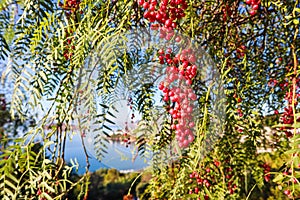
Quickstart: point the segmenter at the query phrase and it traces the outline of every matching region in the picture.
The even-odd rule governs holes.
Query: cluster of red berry
[[[173,57],[172,51],[169,47],[167,50],[167,54],[165,54],[163,50],[159,50],[159,58],[161,64],[167,63],[169,65],[166,69],[166,76],[164,81],[159,84],[159,89],[163,91],[164,95],[163,100],[169,105],[173,106],[169,108],[169,112],[174,120],[171,126],[172,129],[175,130],[176,138],[181,148],[187,147],[194,139],[194,135],[192,131],[195,125],[193,121],[192,114],[194,105],[194,101],[197,101],[197,96],[191,87],[192,81],[197,73],[197,66],[193,64],[196,60],[194,53],[191,49],[185,49],[179,54]]]
[[[131,143],[131,139],[128,134],[128,133],[125,132],[123,135],[123,141],[125,144],[127,148]]]
[[[227,5],[222,9],[223,13],[223,21],[227,21],[229,18],[230,20],[230,18],[232,14],[232,7],[228,5]]]
[[[79,8],[79,6],[81,2],[80,0],[66,0],[64,4],[60,2],[59,1],[59,6],[65,10],[69,10],[70,12],[74,12],[78,10]]]
[[[39,188],[36,194],[38,195],[36,196],[41,196],[43,192],[41,192],[43,191]],[[44,197],[40,197],[39,200],[45,200],[48,198]],[[47,194],[47,196],[49,196],[49,192],[46,191],[45,194]]]
[[[295,184],[299,184],[299,182],[297,178],[294,177],[290,178],[287,182],[288,187],[291,183],[292,182]],[[293,197],[291,190],[287,188],[287,189],[284,190],[284,194],[288,196],[289,199],[292,199]],[[291,174],[292,170],[291,169],[287,171],[285,171],[281,174],[286,177],[291,177],[292,173]]]
[[[241,45],[238,49],[237,47],[237,58],[243,58],[245,54],[246,50],[246,46],[245,45]]]
[[[163,38],[167,40],[171,40],[171,39],[174,35],[174,30],[172,28],[160,27],[160,38]],[[154,30],[156,29],[156,26],[151,26],[151,29]]]
[[[211,184],[210,183],[208,179],[202,178],[200,174],[198,172],[194,171],[189,175],[190,179],[190,183],[196,182],[197,185],[202,186],[202,185],[206,187],[207,188],[209,188]],[[198,194],[200,190],[198,186],[197,186],[194,188],[189,190],[189,194]],[[206,195],[204,197],[205,200],[208,200],[210,196]],[[199,197],[198,199],[200,200],[201,198]]]
[[[225,176],[225,180],[229,182],[227,182],[227,187],[230,194],[233,194],[235,189],[237,188],[236,184],[233,184],[233,180],[231,180],[233,176],[233,169],[230,167],[226,167],[225,170],[226,174]]]
[[[75,13],[77,13],[80,9],[80,5],[81,1],[79,0],[67,0],[63,3],[59,2],[59,6],[64,10],[68,19],[72,18],[76,18],[76,16],[74,14]],[[73,49],[74,51],[75,47],[74,45],[70,45],[72,44],[72,40],[69,38],[73,33],[71,29],[70,31],[66,31],[66,37],[68,38],[65,42],[65,49],[63,53],[63,57],[64,56],[66,60],[70,60],[73,54],[72,51]],[[80,14],[82,14],[82,11],[80,11]],[[73,13],[73,15],[71,14]]]
[[[233,97],[235,100],[237,104],[237,113],[239,117],[243,117],[243,112],[241,108],[240,103],[242,102],[242,98],[240,97],[238,97],[237,93],[234,93]],[[239,129],[237,126],[236,129],[237,130],[240,132],[243,132],[239,130],[242,130],[240,129]]]
[[[202,174],[202,175],[195,171],[192,172],[189,176],[190,180],[189,181],[193,188],[189,189],[188,193],[191,194],[198,194],[201,188],[205,187],[208,188],[215,184],[216,183],[215,174],[218,170],[214,170],[213,168],[218,168],[219,168],[221,163],[220,162],[215,160],[214,163],[214,167],[212,168],[208,167],[204,168],[203,169],[204,174]],[[225,179],[227,183],[228,192],[229,194],[233,194],[237,188],[236,184],[233,184],[233,181],[231,180],[233,176],[232,174],[233,170],[231,167],[226,167],[225,170],[226,172]],[[205,199],[209,199],[207,195],[206,194]],[[194,187],[195,186],[196,184],[196,187]],[[197,198],[200,199],[202,198]]]
[[[250,5],[251,6],[251,10],[250,10],[249,14],[252,16],[256,15],[257,11],[259,8],[261,1],[259,0],[246,0],[246,4]]]
[[[243,117],[243,113],[241,109],[237,109],[237,113],[239,117]]]
[[[75,48],[75,47],[72,43],[72,39],[71,41],[70,36],[72,33],[72,29],[71,31],[67,32],[69,31],[66,31],[66,37],[68,38],[64,43],[64,50],[63,55],[66,60],[70,60],[72,58],[73,54],[72,52]]]
[[[283,193],[291,199],[293,198],[293,196],[290,189],[285,189]],[[290,182],[293,182],[295,184],[299,184],[298,178],[297,180],[294,176],[293,178],[292,178],[287,182],[289,182],[288,184],[289,186]],[[291,173],[290,173],[286,171],[282,173],[283,176],[290,177],[291,175]]]
[[[147,19],[151,22],[155,22],[156,21],[162,25],[163,23],[166,28],[171,28],[173,29],[177,27],[177,24],[179,20],[185,16],[184,10],[187,8],[187,3],[183,0],[162,0],[159,5],[157,1],[158,0],[149,0],[148,2],[144,0],[139,0],[138,2],[140,6],[141,6],[145,9],[144,16]]]
[[[284,191],[285,192],[283,193],[289,197],[291,197],[291,191],[288,189]]]
[[[125,133],[123,133],[123,139],[122,139],[126,146],[127,148],[131,143],[131,139],[127,132],[129,132],[128,123],[129,122],[125,121]],[[133,109],[133,100],[131,96],[130,95],[127,99],[127,105],[132,112]],[[135,123],[133,122],[135,121],[133,121],[135,117],[134,113],[131,113],[131,124]]]
[[[131,96],[129,96],[127,100],[127,105],[130,109],[131,111],[133,108],[133,100]]]
[[[299,88],[300,83],[300,79],[298,77],[295,84],[291,85],[289,91],[286,92],[285,99],[288,103],[287,107],[284,108],[284,112],[282,113],[281,118],[280,118],[283,124],[292,125],[294,124],[295,117],[294,114],[294,109],[295,111],[297,106],[300,98],[300,86]],[[294,128],[286,126],[288,127],[281,127],[280,129],[284,131],[287,137],[292,137],[293,135],[293,129]],[[300,117],[297,117],[295,121],[300,122]],[[295,90],[295,94],[294,92]]]
[[[269,182],[271,179],[271,173],[270,175],[271,168],[267,163],[263,163],[265,164],[262,164],[262,166],[264,170],[264,176],[265,174],[264,178],[266,182]]]
[[[284,91],[287,90],[285,94],[285,99],[287,103],[287,105],[284,109],[283,113],[281,114],[280,119],[282,123],[288,125],[279,129],[282,131],[284,131],[285,135],[289,138],[293,136],[294,132],[294,128],[293,128],[289,125],[294,125],[295,119],[294,110],[295,112],[300,98],[300,77],[296,77],[298,78],[290,78],[290,81],[287,77],[284,81],[279,81],[275,79],[271,79],[268,84],[271,87],[277,87]],[[265,181],[269,182],[271,178],[269,173],[271,169],[269,165],[265,164],[263,165],[265,176]],[[284,190],[284,194],[289,198],[293,198],[293,195],[290,189],[289,190],[288,188]],[[293,182],[295,184],[300,182],[294,177],[293,177],[289,180],[287,185],[290,185],[290,182]],[[284,176],[291,177],[292,172],[293,171],[289,170],[282,173]],[[278,115],[280,114],[278,110],[274,110],[274,114]],[[300,122],[300,117],[297,117],[295,121]],[[282,60],[282,58],[279,58],[280,63]],[[300,164],[297,166],[300,167]],[[290,83],[292,82],[293,84]],[[296,156],[298,155],[293,155]]]
[[[180,147],[183,148],[188,147],[190,143],[194,141],[194,135],[192,129],[195,125],[192,119],[192,114],[194,103],[198,98],[191,87],[193,80],[197,73],[197,66],[194,64],[197,60],[194,53],[190,48],[183,50],[175,56],[175,54],[171,48],[167,48],[166,54],[162,48],[158,51],[160,64],[167,64],[165,80],[159,84],[159,88],[164,94],[163,100],[169,105],[168,111],[174,120],[171,127],[175,132]],[[160,30],[160,38],[168,40],[174,38],[177,43],[181,42],[181,38],[179,36],[175,36],[174,30],[177,26],[179,20],[185,16],[184,12],[187,8],[187,4],[185,0],[162,0],[160,3],[156,0],[150,0],[148,1],[142,0],[137,1],[145,10],[144,17],[151,22],[158,22],[155,24],[151,24],[151,30]]]
[[[285,90],[289,85],[288,81],[284,81],[280,83],[279,84],[280,89],[281,87],[281,90]],[[273,80],[274,85],[275,87],[278,82],[275,80]]]
[[[129,97],[127,100],[127,105],[132,112],[133,109],[133,101],[132,97]],[[135,117],[135,114],[133,113],[131,113],[131,122],[133,125],[134,121],[133,121]]]

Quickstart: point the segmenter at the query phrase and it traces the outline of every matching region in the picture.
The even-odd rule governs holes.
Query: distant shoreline
[[[118,133],[117,134],[113,134],[109,136],[111,137],[104,137],[108,140],[122,142],[127,142],[129,141],[134,142],[136,141],[136,137],[128,134],[124,134]]]
[[[138,156],[135,159],[135,154],[132,152],[136,152],[136,148],[134,144],[135,139],[131,138],[130,141],[132,143],[128,144],[118,137],[111,137],[108,139],[108,143],[105,144],[107,153],[104,153],[101,162],[95,156],[95,152],[93,152],[93,149],[88,149],[90,166],[89,171],[93,172],[102,168],[111,169],[116,169],[121,172],[137,172],[141,170],[150,165],[142,157]],[[86,159],[85,155],[82,150],[78,148],[79,137],[75,138],[74,138],[73,142],[67,145],[66,152],[66,159],[68,163],[71,158],[74,162],[75,158],[78,165],[78,169],[77,174],[84,174],[86,169],[85,170],[86,164]]]

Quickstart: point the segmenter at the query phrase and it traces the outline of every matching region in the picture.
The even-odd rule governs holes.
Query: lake
[[[93,148],[93,140],[89,139],[90,138],[85,138],[85,142],[90,159],[90,166],[89,171],[93,172],[101,168],[114,168],[118,170],[126,172],[127,171],[135,171],[140,170],[148,166],[149,159],[147,159],[141,156],[136,154],[136,147],[133,145],[129,145],[127,148],[124,143],[119,142],[111,141],[107,144],[107,152],[101,162],[96,159],[95,152]],[[66,145],[65,153],[65,157],[68,163],[69,159],[74,159],[76,158],[79,165],[78,173],[81,174],[85,173],[86,159],[81,142],[80,136],[78,134],[73,137],[72,141],[68,141]]]

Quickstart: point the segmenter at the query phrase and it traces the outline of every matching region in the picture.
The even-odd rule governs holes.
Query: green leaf
[[[281,174],[278,174],[273,180],[273,182],[278,182],[282,181],[285,177]]]
[[[297,19],[293,19],[293,23],[296,25],[300,24],[299,23],[299,20]]]
[[[13,184],[10,180],[6,179],[5,179],[4,183],[6,184],[4,185],[7,185],[13,189],[14,190],[16,190],[17,189],[15,185],[16,184]],[[9,175],[11,175],[10,173]]]
[[[6,195],[11,196],[11,197],[14,196],[14,193],[6,187],[4,189],[3,187],[4,194],[6,194],[5,197],[8,197]],[[11,200],[10,198],[9,200]]]
[[[210,192],[206,187],[204,187],[205,193],[210,197],[208,198],[213,199],[213,197]]]
[[[43,193],[40,195],[44,197],[48,200],[53,200],[53,198],[48,194],[44,192],[45,193]]]

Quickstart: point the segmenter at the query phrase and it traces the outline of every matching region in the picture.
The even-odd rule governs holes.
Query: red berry
[[[155,6],[154,5],[150,5],[149,8],[150,11],[155,11]]]
[[[269,182],[270,180],[270,176],[265,176],[264,178],[266,182]]]
[[[228,174],[224,177],[227,179],[231,179],[232,177],[233,176]]]
[[[157,13],[156,16],[155,16],[157,21],[161,21],[162,19],[162,15],[159,13]]]
[[[148,2],[144,2],[143,4],[143,8],[146,9],[148,9],[150,5],[149,4]]]
[[[192,128],[196,125],[195,124],[194,122],[190,122],[189,125],[190,128]]]
[[[187,78],[186,83],[187,85],[191,85],[192,84],[192,80],[188,79]]]
[[[205,185],[208,189],[210,187],[210,183],[208,182],[206,182]]]
[[[197,182],[198,184],[202,184],[203,182],[204,181],[200,178],[197,178]]]
[[[169,97],[168,96],[164,96],[163,100],[166,102],[169,101]]]
[[[152,0],[150,1],[151,5],[156,6],[157,5],[157,1],[156,0]]]
[[[256,10],[252,10],[248,13],[252,16],[253,16],[258,12]]]
[[[293,177],[292,180],[294,184],[298,183],[298,182],[297,178]]]
[[[167,63],[170,64],[174,61],[171,59],[167,59]]]
[[[218,168],[220,166],[220,162],[218,161],[214,161],[214,163]]]
[[[175,29],[177,26],[178,25],[174,22],[172,22],[171,27]]]
[[[165,5],[161,5],[160,7],[160,11],[165,12],[167,8]]]
[[[164,50],[162,49],[161,49],[157,52],[161,55],[164,54]]]
[[[260,7],[256,4],[254,5],[253,5],[252,9],[254,10],[258,10],[259,8]]]
[[[171,40],[172,36],[173,35],[168,34],[165,38],[167,40]]]
[[[138,3],[141,7],[144,3],[144,0],[139,0]]]
[[[189,58],[189,61],[192,63],[196,62],[196,57],[193,55],[192,54]]]
[[[148,11],[144,12],[144,16],[143,14],[144,18],[146,18],[146,19],[150,17],[150,13],[151,12]]]
[[[178,35],[175,39],[175,40],[178,44],[181,40],[181,39]]]
[[[171,27],[172,25],[172,20],[171,19],[167,19],[165,22],[165,26],[167,27]]]
[[[284,193],[286,195],[290,195],[291,194],[290,190],[285,190]]]
[[[151,24],[151,30],[158,30],[159,26],[158,24]]]

